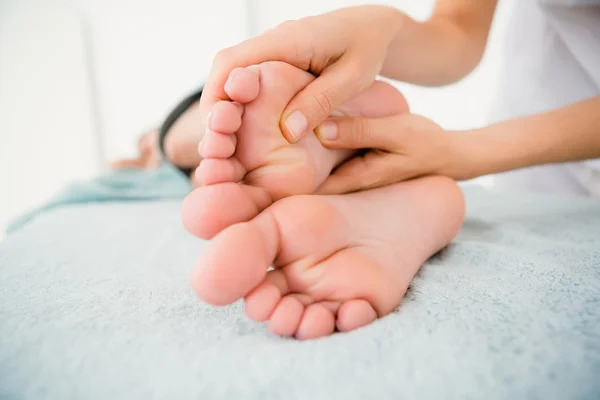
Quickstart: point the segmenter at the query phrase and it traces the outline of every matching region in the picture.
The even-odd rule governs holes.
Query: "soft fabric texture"
[[[64,188],[43,206],[17,218],[9,224],[7,232],[11,233],[19,229],[39,215],[44,212],[68,205],[96,203],[111,201],[145,201],[163,199],[176,199],[183,198],[191,189],[189,180],[174,167],[166,163],[155,169],[124,169],[114,170],[89,181],[76,182]]]
[[[468,193],[468,217],[456,242],[429,262],[417,276],[404,303],[395,313],[355,332],[307,342],[273,337],[264,326],[245,319],[240,303],[217,309],[198,302],[191,291],[188,280],[195,260],[207,243],[188,235],[180,225],[180,201],[142,202],[111,202],[63,207],[45,212],[0,243],[0,399],[26,399],[366,399],[599,399],[600,391],[600,203],[581,199],[497,194],[477,190]]]

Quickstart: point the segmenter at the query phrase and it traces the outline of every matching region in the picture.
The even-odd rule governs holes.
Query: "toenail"
[[[285,124],[288,130],[292,136],[294,140],[298,140],[307,128],[308,124],[306,117],[299,111],[295,111],[291,114],[290,114],[286,120]]]
[[[317,129],[317,134],[321,139],[329,141],[337,139],[338,135],[338,131],[336,123],[332,121],[324,121]]]

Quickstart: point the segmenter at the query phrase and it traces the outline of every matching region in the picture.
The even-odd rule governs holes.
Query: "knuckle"
[[[333,103],[332,98],[333,98],[332,94],[328,91],[322,91],[314,94],[312,96],[313,103],[316,108],[316,113],[319,113],[318,117],[323,119],[330,115],[333,109]]]
[[[213,67],[217,68],[226,64],[229,62],[233,59],[233,55],[234,49],[231,47],[227,48],[225,48],[221,50],[216,53],[213,59]]]
[[[353,121],[352,137],[351,138],[355,144],[359,145],[366,142],[370,136],[370,129],[366,119],[360,118],[354,118]],[[369,147],[365,145],[364,147]]]
[[[294,20],[286,20],[281,23],[277,25],[274,29],[287,29],[293,26],[298,21]]]
[[[349,84],[359,86],[362,90],[362,86],[369,84],[365,80],[365,67],[359,62],[352,62],[347,66],[346,71],[347,78]]]

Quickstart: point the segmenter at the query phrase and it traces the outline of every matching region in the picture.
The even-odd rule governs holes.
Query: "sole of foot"
[[[292,195],[313,193],[323,182],[334,168],[353,154],[349,151],[329,150],[322,146],[314,134],[310,133],[297,143],[289,145],[280,130],[281,114],[294,95],[315,79],[312,75],[288,64],[279,62],[268,62],[257,66],[235,69],[231,74],[225,88],[232,101],[222,101],[214,105],[209,118],[208,129],[199,147],[202,161],[196,172],[196,181],[203,186],[191,193],[184,201],[182,217],[185,228],[200,238],[209,239],[228,226],[248,220],[276,200]],[[392,86],[382,82],[374,82],[372,86],[336,110],[336,114],[358,117],[384,117],[407,112],[408,106],[402,94]]]
[[[460,228],[464,215],[464,200],[461,191],[454,181],[444,177],[427,177],[395,184],[387,187],[341,196],[293,196],[274,203],[249,221],[232,225],[217,235],[199,259],[192,284],[198,296],[207,303],[219,306],[227,305],[244,298],[246,315],[255,321],[268,322],[270,331],[278,335],[307,339],[330,335],[336,330],[344,332],[354,330],[388,314],[398,307],[413,277],[427,259],[450,243]]]

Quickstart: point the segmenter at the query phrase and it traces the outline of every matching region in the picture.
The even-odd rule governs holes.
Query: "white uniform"
[[[600,0],[518,0],[509,24],[501,82],[490,117],[492,122],[515,118],[559,108],[600,94]],[[500,188],[518,188],[550,193],[567,193],[600,197],[600,159],[583,162],[535,167],[496,175],[495,184]]]

